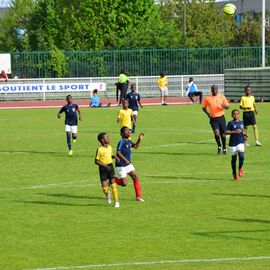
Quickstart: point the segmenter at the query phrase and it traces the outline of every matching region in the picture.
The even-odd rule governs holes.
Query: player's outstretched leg
[[[72,133],[72,139],[73,143],[76,143],[77,138],[77,134],[76,133]]]
[[[239,159],[239,177],[242,177],[244,173],[243,167],[244,161],[244,152],[240,152],[238,153]]]
[[[132,171],[132,172],[128,174],[130,175],[133,181],[133,183],[136,195],[136,200],[142,202],[144,202],[144,199],[142,197],[142,193],[141,189],[140,182],[136,173],[136,171]]]
[[[69,155],[71,156],[73,154],[71,141],[71,137],[69,132],[66,132],[67,143],[69,151],[68,154]]]
[[[238,182],[239,178],[236,171],[236,167],[237,155],[233,155],[231,159],[231,163],[233,178],[236,182],[237,180]]]

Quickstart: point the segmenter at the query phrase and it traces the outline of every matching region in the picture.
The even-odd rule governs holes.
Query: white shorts
[[[168,96],[168,89],[169,88],[165,87],[160,89],[161,95],[162,96]]]
[[[77,126],[73,126],[65,125],[65,131],[67,132],[71,132],[72,133],[77,134]]]
[[[135,169],[133,165],[131,164],[128,165],[124,167],[116,167],[116,170],[118,174],[119,178],[124,178],[128,175],[127,174],[133,171],[135,171]]]
[[[230,153],[232,156],[235,155],[240,152],[244,152],[245,151],[245,147],[243,143],[241,143],[236,146],[231,146],[229,147]]]
[[[133,111],[133,115],[136,116],[138,115],[138,111]]]

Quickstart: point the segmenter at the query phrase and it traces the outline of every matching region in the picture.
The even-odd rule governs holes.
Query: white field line
[[[75,181],[59,183],[43,184],[31,186],[27,186],[10,188],[4,188],[0,189],[0,192],[11,191],[24,190],[45,189],[61,188],[80,187],[88,187],[99,186],[99,181],[97,176],[97,179],[93,180],[91,179],[87,180]],[[197,179],[191,179],[181,178],[181,176],[178,177],[180,178],[174,178],[174,180],[169,180],[165,181],[163,180],[169,177],[165,175],[158,176],[162,179],[164,179],[160,181],[142,182],[143,185],[154,184],[158,184],[162,182],[162,184],[176,184],[191,183],[191,182],[200,184],[205,183],[209,184],[209,182],[211,183],[215,183],[215,179],[211,180]],[[228,172],[219,171],[217,172],[212,172],[212,174],[224,174]],[[209,174],[209,172],[200,172],[200,175],[207,174]],[[260,181],[267,180],[269,180],[269,178],[260,178]],[[150,176],[146,176],[144,177],[151,178],[151,176]],[[250,179],[245,179],[245,181],[249,181]],[[91,181],[95,181],[95,183],[90,183],[88,182],[93,182]],[[186,177],[189,174],[185,174]],[[220,186],[220,183],[216,183],[219,184]],[[82,184],[85,183],[87,184]]]
[[[261,256],[257,257],[253,257],[231,258],[216,258],[198,259],[176,260],[152,261],[154,262],[129,262],[125,263],[105,264],[88,265],[74,266],[64,266],[45,268],[41,268],[27,269],[30,270],[52,270],[83,269],[104,268],[115,267],[120,266],[129,267],[127,266],[148,265],[153,265],[168,264],[199,263],[208,263],[219,262],[238,261],[242,261],[263,260],[269,260],[270,256]]]
[[[22,109],[43,109],[58,108],[62,106],[60,105],[47,105],[41,106],[43,105],[38,106],[38,105],[36,106],[19,106],[1,107],[0,105],[0,110],[5,110]],[[190,104],[191,105],[193,103],[187,102],[170,102],[169,105],[186,105]],[[157,102],[158,103],[143,103],[144,106],[154,106],[161,105],[161,104]],[[88,105],[78,105],[82,108],[87,108],[90,106]],[[113,105],[110,107],[117,107],[117,105]]]

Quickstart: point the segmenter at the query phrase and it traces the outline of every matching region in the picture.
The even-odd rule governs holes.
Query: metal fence
[[[33,84],[70,83],[96,83],[102,82],[106,83],[106,91],[100,91],[98,95],[102,98],[111,99],[115,99],[116,95],[116,90],[115,83],[118,79],[118,77],[94,77],[92,78],[81,78],[41,79],[33,79],[11,80],[7,83],[20,85]],[[36,92],[23,91],[19,93],[6,93],[0,90],[0,101],[5,101],[18,100],[22,101],[35,100],[63,100],[67,94],[72,94],[75,99],[89,99],[91,93],[82,91],[66,92],[68,91],[55,92],[51,91],[47,93],[43,92],[36,93]],[[136,83],[139,92],[143,98],[154,97],[159,97],[160,92],[157,86],[157,82],[158,76],[140,76],[136,77],[130,77],[132,83]],[[199,90],[203,92],[204,96],[210,94],[210,88],[212,84],[218,85],[221,93],[224,93],[224,75],[193,75],[194,81],[197,85]],[[185,97],[185,87],[191,75],[172,76],[168,76],[169,90],[169,97]],[[1,83],[1,88],[6,83]]]
[[[65,66],[68,73],[61,77],[109,77],[118,76],[121,70],[125,67],[131,76],[154,76],[158,75],[162,72],[172,75],[203,74],[223,74],[225,69],[252,67],[260,67],[261,63],[261,47],[235,47],[233,48],[214,48],[192,49],[145,49],[123,50],[89,51],[63,52],[65,57]],[[51,56],[50,52],[11,52],[13,76],[19,73],[26,78],[35,78],[60,77],[52,66]],[[270,62],[270,46],[266,46],[266,64]]]

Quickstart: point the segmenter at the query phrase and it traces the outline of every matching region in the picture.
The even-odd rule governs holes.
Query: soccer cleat
[[[243,168],[240,168],[239,171],[239,177],[242,177],[244,175],[244,171]]]
[[[77,140],[76,139],[72,139],[73,143],[76,143]]]
[[[223,149],[222,151],[224,156],[225,155],[227,154],[227,149]]]
[[[115,201],[114,203],[114,207],[117,208],[121,207],[120,206],[120,205],[119,201]]]
[[[73,155],[73,150],[69,150],[68,155],[71,156]]]
[[[136,197],[136,201],[143,202],[144,202],[144,199],[141,197]]]
[[[258,141],[256,141],[256,146],[262,146],[262,144]]]
[[[112,203],[111,196],[110,192],[109,191],[106,195],[106,200],[108,204],[111,204]]]
[[[221,154],[222,150],[223,149],[219,146],[217,151],[219,155]]]
[[[233,177],[234,181],[239,181],[240,179],[240,178],[237,174],[233,174]]]

